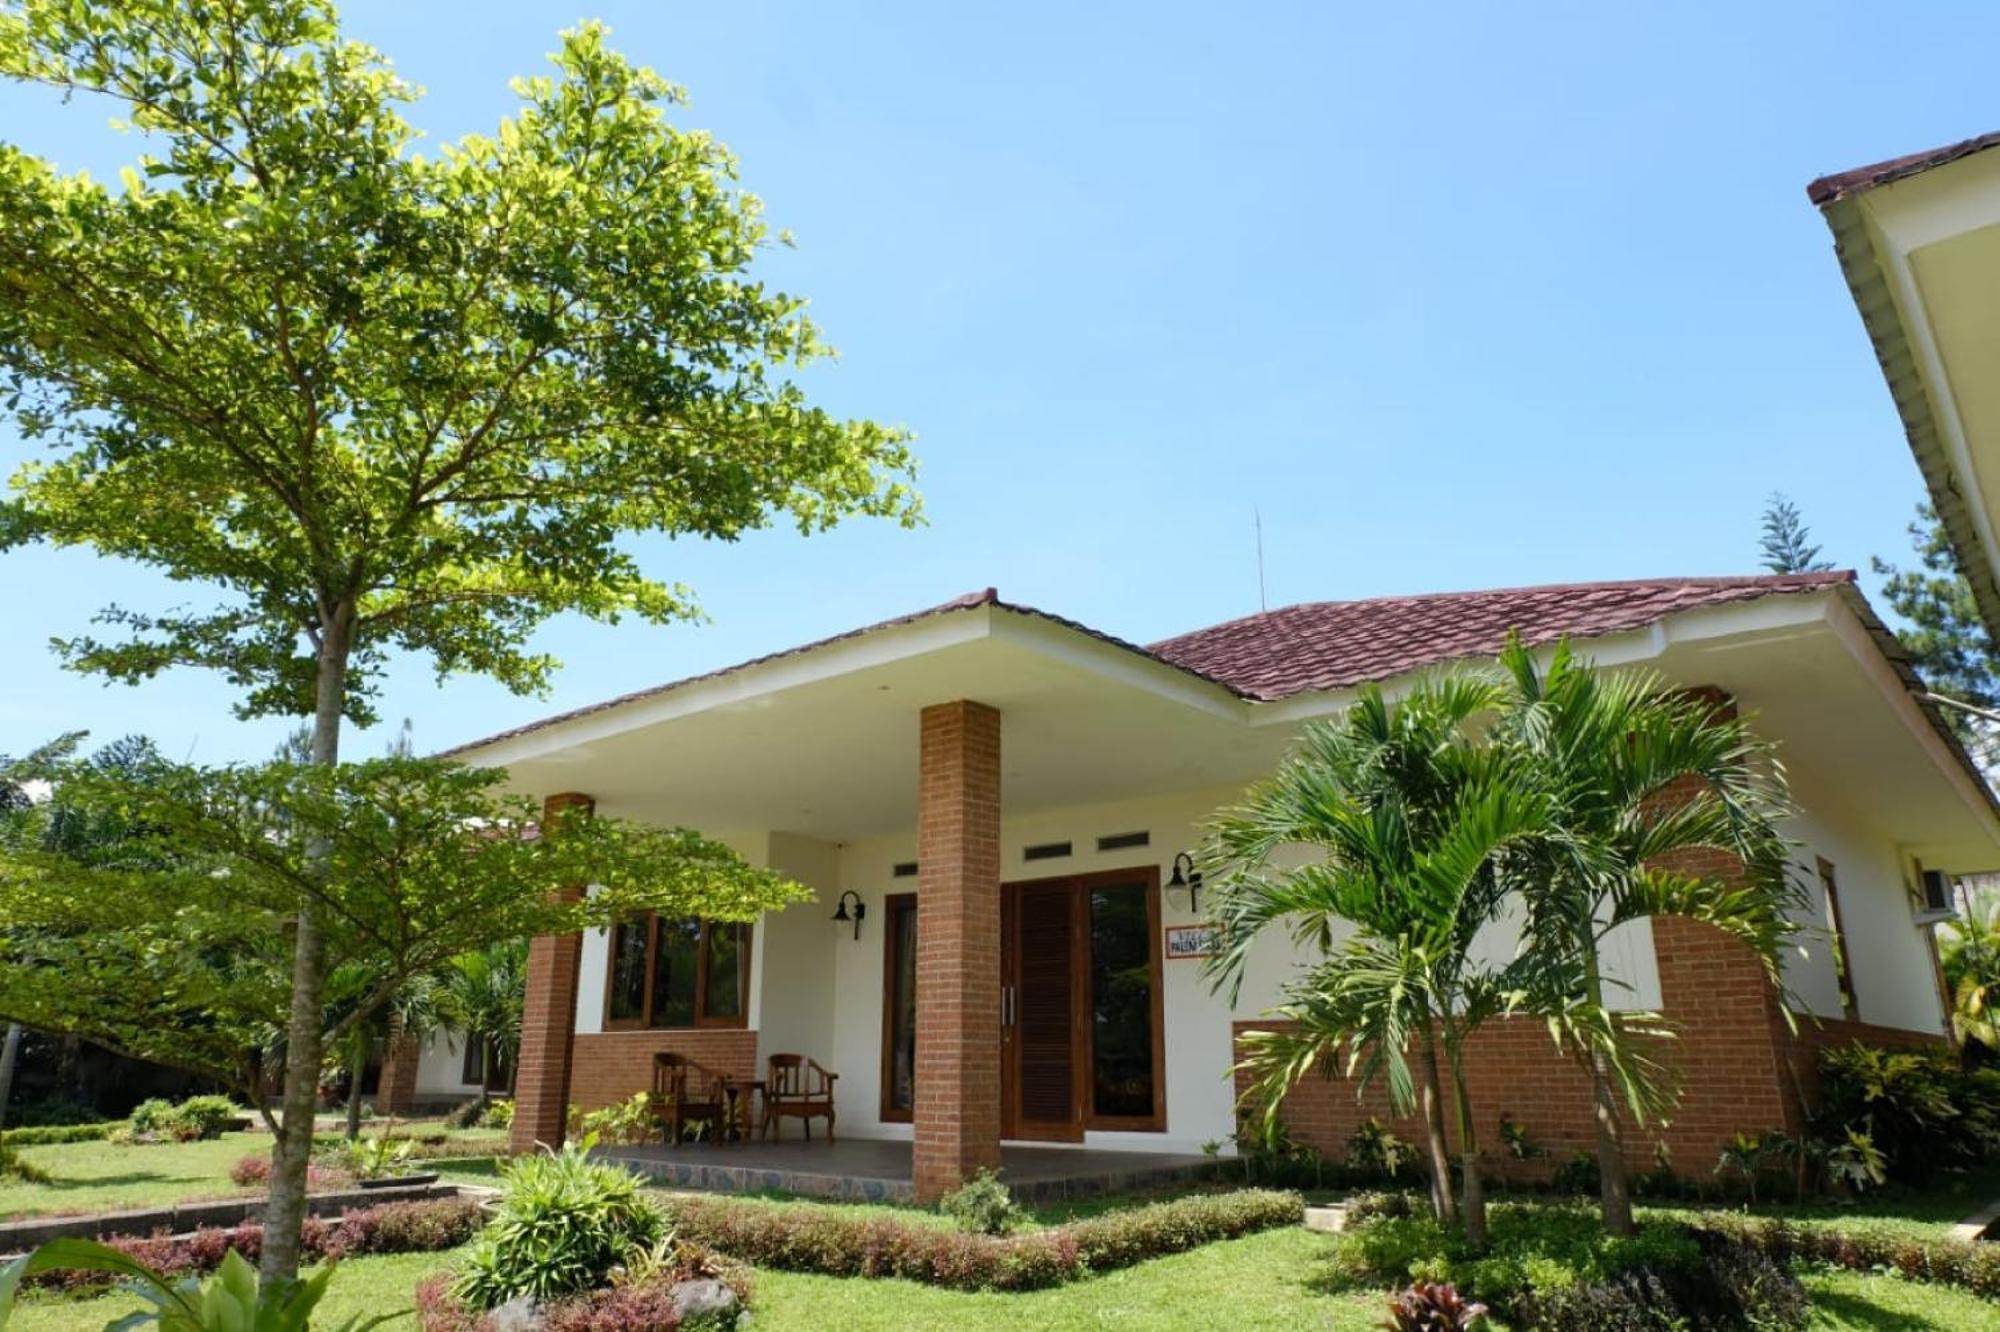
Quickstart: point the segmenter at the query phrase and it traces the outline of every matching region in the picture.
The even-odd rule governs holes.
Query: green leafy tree
[[[1774,574],[1786,574],[1830,571],[1833,565],[1819,558],[1821,547],[1810,542],[1810,532],[1795,506],[1782,492],[1773,492],[1767,501],[1761,523],[1760,553],[1763,566]]]
[[[1940,961],[1953,1005],[1952,1018],[1955,1032],[1960,1042],[1977,1042],[1991,1056],[2000,1055],[2000,892],[1990,891],[1968,893],[1962,913],[1940,931]]]
[[[442,977],[441,1006],[449,1021],[480,1053],[481,1105],[488,1099],[495,1071],[515,1069],[518,1057],[526,980],[527,941],[509,940],[454,958]]]
[[[1478,1026],[1513,1006],[1521,983],[1476,959],[1473,939],[1498,913],[1504,890],[1494,862],[1509,847],[1541,833],[1545,799],[1510,773],[1508,753],[1479,742],[1472,724],[1498,707],[1502,690],[1492,678],[1450,675],[1421,683],[1396,704],[1371,687],[1335,722],[1313,726],[1281,769],[1218,817],[1205,853],[1219,884],[1213,915],[1227,942],[1208,966],[1215,983],[1239,990],[1258,937],[1278,927],[1319,958],[1286,992],[1282,1027],[1248,1036],[1244,1060],[1258,1107],[1273,1122],[1292,1086],[1345,1053],[1347,1070],[1360,1089],[1381,1078],[1398,1114],[1420,1109],[1427,1139],[1433,1208],[1441,1222],[1455,1222],[1440,1053],[1460,1141],[1466,1235],[1476,1249],[1486,1245],[1486,1221],[1477,1129],[1466,1082],[1465,1045]]]
[[[827,353],[798,299],[768,290],[749,270],[769,234],[723,147],[666,119],[680,90],[611,51],[597,24],[564,33],[551,76],[516,81],[521,108],[492,135],[469,135],[421,155],[400,109],[416,97],[374,49],[344,39],[325,0],[0,0],[0,75],[104,101],[144,136],[145,150],[117,188],[56,167],[15,143],[0,144],[0,400],[48,454],[19,468],[0,516],[0,548],[38,539],[149,565],[212,598],[205,608],[104,610],[111,637],[77,636],[57,644],[72,666],[129,682],[186,664],[217,670],[242,689],[241,712],[310,718],[314,762],[337,763],[342,718],[364,723],[393,652],[537,691],[556,667],[529,639],[554,614],[664,622],[693,613],[689,592],[644,573],[623,537],[646,532],[729,540],[783,517],[812,532],[859,513],[915,521],[902,433],[815,408],[788,372]],[[286,929],[293,948],[287,1066],[262,1269],[276,1288],[295,1274],[328,966],[331,843],[312,859]]]
[[[1640,1124],[1666,1113],[1677,1098],[1674,1078],[1655,1050],[1671,1032],[1656,1015],[1614,1009],[1601,957],[1605,936],[1627,922],[1659,916],[1681,916],[1716,927],[1752,950],[1773,986],[1782,986],[1781,951],[1806,903],[1779,826],[1792,807],[1774,752],[1735,717],[1719,713],[1714,700],[1680,691],[1644,672],[1599,672],[1560,642],[1542,666],[1516,637],[1500,658],[1509,685],[1493,736],[1514,754],[1514,777],[1547,800],[1547,833],[1509,851],[1498,866],[1524,908],[1524,957],[1537,988],[1529,1003],[1582,1060],[1590,1078],[1605,1224],[1615,1235],[1634,1232],[1619,1097]],[[1727,877],[1699,871],[1705,852],[1723,852],[1743,867]]]
[[[1918,563],[1907,569],[1877,557],[1871,562],[1875,573],[1883,577],[1883,597],[1903,623],[1897,636],[1924,681],[1936,694],[1987,713],[2000,708],[2000,656],[1980,614],[1970,585],[1960,572],[1953,549],[1933,507],[1923,503],[1909,527]],[[1963,707],[1945,707],[1945,719],[1987,767],[1994,758],[1995,726],[1991,720]]]

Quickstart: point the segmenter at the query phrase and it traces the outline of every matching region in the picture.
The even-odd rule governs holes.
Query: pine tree
[[[1796,507],[1782,492],[1773,492],[1768,501],[1762,519],[1762,536],[1760,543],[1763,567],[1776,574],[1828,572],[1833,566],[1819,559],[1821,547],[1810,543],[1810,534]]]

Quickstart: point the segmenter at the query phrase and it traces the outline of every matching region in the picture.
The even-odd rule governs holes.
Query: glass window
[[[750,925],[739,923],[713,923],[694,918],[653,918],[617,925],[612,932],[606,1013],[608,1026],[671,1028],[707,1025],[743,1026],[747,1016]]]
[[[917,909],[915,895],[899,894],[888,898],[888,909],[885,1014],[885,1047],[887,1051],[883,1103],[884,1115],[898,1119],[909,1119],[914,1107],[914,1078],[916,1043],[916,941]]]
[[[1122,885],[1093,890],[1089,895],[1092,1110],[1098,1116],[1149,1118],[1155,1111],[1154,1077],[1153,980],[1150,947],[1151,933],[1146,890],[1143,885]]]

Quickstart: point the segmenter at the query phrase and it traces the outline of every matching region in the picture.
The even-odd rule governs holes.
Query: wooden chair
[[[822,1117],[826,1120],[828,1142],[835,1141],[834,1085],[838,1076],[808,1057],[797,1054],[769,1055],[763,1097],[762,1136],[768,1139],[780,1128],[782,1117],[801,1118],[806,1139],[810,1141],[810,1123],[813,1118]]]
[[[711,1134],[719,1141],[724,1137],[730,1108],[729,1081],[727,1077],[683,1055],[663,1051],[654,1055],[653,1070],[652,1108],[664,1127],[667,1145],[680,1145],[687,1122],[707,1123]]]

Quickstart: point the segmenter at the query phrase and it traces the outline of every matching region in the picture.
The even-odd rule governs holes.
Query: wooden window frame
[[[618,931],[637,921],[615,923],[607,933],[603,1030],[608,1031],[664,1031],[710,1029],[747,1029],[751,994],[751,964],[755,926],[748,922],[718,922],[700,919],[701,930],[696,950],[695,1015],[693,1023],[674,1026],[653,1024],[654,987],[661,918],[656,912],[646,915],[647,944],[643,957],[644,990],[640,1013],[637,1017],[615,1018],[612,1014]],[[742,930],[738,1014],[713,1017],[707,1014],[712,930],[719,925]]]
[[[892,1102],[894,1066],[894,1000],[896,976],[896,917],[901,910],[916,910],[917,896],[914,892],[888,894],[884,899],[883,956],[883,1011],[880,1068],[879,1120],[888,1123],[913,1123],[915,1094],[914,1080],[912,1087],[912,1106],[908,1108],[897,1107]]]
[[[1858,989],[1841,910],[1836,866],[1824,856],[1815,856],[1816,872],[1825,897],[1837,986],[1844,1020],[1859,1022]]]

